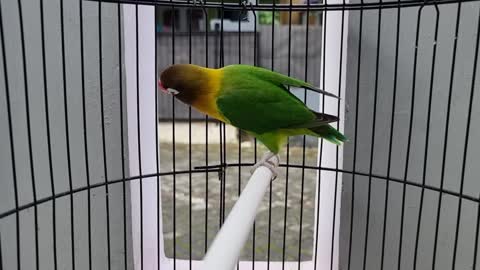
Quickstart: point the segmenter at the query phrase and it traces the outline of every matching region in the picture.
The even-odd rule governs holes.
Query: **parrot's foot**
[[[278,175],[278,172],[277,167],[280,161],[279,156],[271,152],[268,152],[263,155],[263,157],[250,169],[250,173],[253,174],[256,169],[262,166],[264,166],[268,168],[272,173],[272,181],[276,179]]]

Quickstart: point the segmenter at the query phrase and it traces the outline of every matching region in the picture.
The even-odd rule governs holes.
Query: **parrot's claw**
[[[278,172],[277,167],[279,163],[279,156],[271,152],[268,152],[264,154],[264,156],[250,169],[250,173],[253,174],[256,169],[262,166],[267,167],[272,173],[272,181],[276,179],[279,173]]]

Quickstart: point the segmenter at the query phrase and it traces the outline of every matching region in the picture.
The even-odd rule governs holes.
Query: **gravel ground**
[[[253,250],[255,251],[255,260],[266,260],[270,249],[270,261],[281,261],[283,256],[290,261],[295,261],[299,259],[299,244],[301,244],[301,260],[310,260],[312,255],[314,222],[314,209],[317,171],[289,168],[288,186],[286,179],[286,168],[282,168],[279,177],[272,183],[271,191],[267,192],[261,205],[256,220],[254,245],[252,234],[242,252],[241,259],[252,260]],[[190,252],[190,236],[192,259],[200,259],[204,256],[206,246],[212,242],[219,228],[220,204],[220,183],[217,172],[191,174],[191,189],[189,187],[190,174],[182,174],[162,177],[162,188],[163,222],[165,245],[165,252],[168,257],[173,257],[174,237],[176,244],[176,257],[180,259],[188,259]],[[240,168],[230,166],[226,171],[226,192],[225,196],[226,216],[238,198],[239,191],[244,187],[250,175],[249,171],[250,166]],[[189,144],[176,144],[175,151],[175,162],[176,170],[185,170],[189,168]],[[161,157],[161,171],[172,171],[173,161],[172,144],[162,143],[160,147]],[[191,152],[191,167],[206,165],[206,145],[192,145]],[[226,147],[227,163],[239,163],[239,144],[231,144]],[[220,149],[218,144],[208,144],[208,164],[214,165],[219,163]],[[290,147],[289,164],[302,164],[303,151],[301,147]],[[241,145],[241,162],[253,162],[254,154],[254,147],[246,145]],[[317,148],[306,148],[305,155],[307,165],[316,165]],[[303,217],[301,235],[301,241],[299,241],[302,198],[302,177],[304,173]],[[173,212],[174,182],[175,184],[175,214],[176,230],[174,235],[173,228]],[[265,152],[265,148],[259,145],[257,149],[259,158]],[[189,221],[189,200],[191,190],[191,205],[192,225]],[[283,152],[280,157],[282,163],[286,163],[287,153]],[[288,195],[285,202],[285,194],[288,187]],[[285,245],[285,254],[283,255],[283,245]],[[285,221],[285,212],[287,208],[287,217]],[[188,232],[191,224],[191,234]],[[271,195],[271,208],[269,201]]]

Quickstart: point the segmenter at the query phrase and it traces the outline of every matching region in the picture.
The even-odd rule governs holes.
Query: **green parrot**
[[[216,69],[207,68],[190,64],[176,64],[167,68],[162,72],[158,83],[160,90],[173,95],[181,101],[212,117],[243,130],[255,137],[266,146],[269,150],[253,168],[254,170],[261,165],[270,168],[275,177],[277,173],[269,161],[273,156],[278,156],[279,151],[286,143],[289,136],[302,135],[309,135],[323,138],[335,144],[339,144],[346,141],[346,137],[327,123],[338,121],[337,116],[312,111],[300,100],[288,91],[288,86],[306,88],[332,97],[336,96],[317,88],[310,84],[263,68],[246,65],[231,65]]]

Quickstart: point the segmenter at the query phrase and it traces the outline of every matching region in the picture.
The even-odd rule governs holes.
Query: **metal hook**
[[[437,19],[438,21],[439,14],[439,10],[437,0],[423,0],[423,2],[418,11],[417,19],[418,18],[422,15],[421,14],[423,9],[428,2],[433,2],[433,6],[435,7],[435,11]]]
[[[242,16],[247,13],[247,5],[249,1],[247,0],[242,0],[240,3],[241,7],[242,5],[242,10],[240,11],[241,15]]]
[[[199,0],[201,7],[206,17],[207,17],[207,11],[205,5],[204,0]],[[195,1],[197,0],[193,0]],[[205,1],[206,3],[206,0]]]
[[[433,2],[433,4],[435,7],[438,13],[438,4],[437,0],[424,0],[421,6],[421,10],[428,2]]]
[[[247,4],[250,3],[248,0],[243,0],[241,3],[241,4],[243,8],[243,12],[246,12],[247,8]]]
[[[252,2],[249,2],[249,5],[252,12],[253,12],[255,23],[257,22],[257,18],[256,13],[254,6]]]

